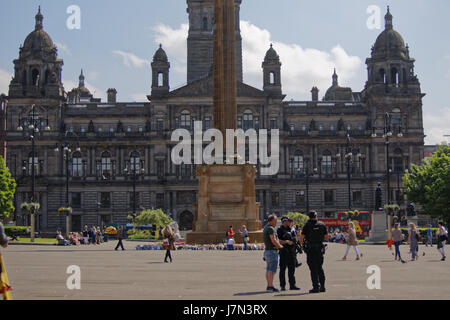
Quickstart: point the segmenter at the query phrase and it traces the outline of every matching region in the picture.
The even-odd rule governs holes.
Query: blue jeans
[[[244,241],[244,250],[248,250],[248,245],[246,241]]]
[[[399,248],[402,242],[400,241],[396,242],[394,242],[395,250],[395,258],[400,257],[398,258],[402,259],[401,257],[400,250]]]
[[[266,261],[267,267],[266,266],[266,271],[274,274],[277,272],[278,264],[279,259],[278,250],[265,250],[264,253],[264,257]]]

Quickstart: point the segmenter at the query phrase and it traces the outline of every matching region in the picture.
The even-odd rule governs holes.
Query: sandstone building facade
[[[213,9],[211,0],[187,0],[189,19],[187,85],[172,91],[169,85],[170,61],[161,45],[153,56],[151,91],[146,102],[138,103],[117,102],[117,90],[110,88],[107,93],[107,101],[97,100],[85,86],[83,70],[80,75],[79,86],[67,92],[62,83],[63,62],[58,56],[57,49],[43,27],[43,16],[40,11],[36,16],[35,30],[28,35],[14,63],[14,77],[10,84],[6,117],[7,164],[18,184],[15,202],[17,224],[28,224],[27,218],[20,210],[20,204],[31,197],[31,170],[33,163],[27,128],[32,104],[39,120],[34,159],[37,199],[42,205],[37,217],[38,230],[49,231],[64,229],[64,217],[58,216],[57,209],[66,204],[66,163],[69,170],[69,203],[72,208],[71,229],[77,232],[84,225],[98,225],[109,222],[126,223],[134,203],[133,182],[135,177],[137,212],[141,208],[161,208],[179,222],[182,228],[189,229],[192,222],[198,187],[194,165],[174,165],[171,161],[171,151],[174,145],[170,140],[172,131],[177,128],[193,129],[193,121],[202,121],[204,129],[211,128],[213,123],[212,39]],[[306,207],[306,181],[309,180],[309,207],[318,211],[322,217],[335,217],[337,212],[348,209],[347,156],[351,158],[350,168],[352,208],[370,211],[374,209],[375,191],[378,181],[382,184],[383,196],[386,201],[386,144],[382,135],[387,113],[392,133],[389,148],[391,200],[405,205],[397,189],[401,189],[401,175],[411,164],[420,162],[424,152],[424,135],[422,115],[422,93],[409,50],[400,34],[393,29],[393,17],[389,11],[385,18],[385,29],[378,37],[367,61],[367,79],[363,92],[356,92],[340,86],[336,70],[332,76],[332,85],[320,100],[318,88],[313,87],[311,101],[285,101],[282,86],[282,59],[271,45],[262,62],[262,91],[243,83],[242,62],[242,40],[237,22],[237,31],[238,126],[243,129],[280,129],[280,170],[276,176],[256,176],[256,195],[260,205],[260,217],[262,221],[272,212],[282,214],[292,210],[304,211]],[[62,145],[70,144],[71,152],[69,161],[65,161]],[[238,20],[241,0],[236,0],[236,16]],[[350,149],[347,149],[347,133],[350,137]],[[134,167],[137,175],[131,174]]]

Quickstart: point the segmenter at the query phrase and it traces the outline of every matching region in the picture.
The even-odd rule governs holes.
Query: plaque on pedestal
[[[369,241],[387,241],[388,239],[387,220],[387,216],[385,212],[383,211],[374,211],[372,214],[372,222],[371,229],[369,235]]]

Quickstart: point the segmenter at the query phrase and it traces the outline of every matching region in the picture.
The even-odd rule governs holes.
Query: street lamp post
[[[305,172],[306,192],[306,214],[308,215],[310,210],[309,195],[309,191],[310,177],[314,175],[314,173],[317,173],[317,168],[315,168],[313,169],[313,173],[310,172],[309,164],[310,160],[309,158],[305,158],[304,160],[305,164]],[[301,174],[300,169],[299,167],[297,170],[299,175]]]
[[[70,223],[69,218],[71,212],[67,210],[70,206],[69,194],[70,172],[70,163],[71,157],[73,160],[73,152],[70,144],[67,139],[70,132],[65,132],[65,141],[62,145],[55,148],[55,152],[62,150],[63,154],[63,160],[65,160],[65,164],[66,168],[65,173],[66,178],[65,183],[65,203],[66,213],[65,211],[66,217],[66,238],[69,238],[70,227]],[[75,152],[81,152],[80,146],[77,146]],[[76,136],[74,132],[72,134]]]
[[[31,197],[31,203],[35,203],[36,199],[35,192],[36,179],[35,166],[35,134],[40,133],[40,127],[42,126],[41,119],[35,110],[35,104],[33,104],[27,118],[23,119],[19,119],[19,125],[17,131],[21,132],[26,131],[31,142],[32,151],[31,158],[31,172],[32,176]],[[30,210],[31,236],[31,242],[34,242],[35,238],[35,210]],[[46,121],[46,125],[44,129],[47,132],[51,130],[48,124],[48,118]]]
[[[126,168],[124,170],[125,175],[131,175],[133,184],[132,183],[133,191],[133,205],[132,203],[133,210],[132,214],[133,220],[136,216],[136,209],[137,205],[136,196],[136,183],[138,176],[143,175],[145,172],[144,168],[138,168],[140,167],[140,163],[135,159],[137,158],[131,158],[129,165],[130,169]]]

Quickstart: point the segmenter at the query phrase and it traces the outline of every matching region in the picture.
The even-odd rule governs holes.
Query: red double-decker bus
[[[359,216],[356,220],[352,220],[355,224],[355,228],[357,232],[357,236],[360,238],[364,238],[365,236],[369,236],[369,232],[371,227],[371,216],[369,212],[365,211],[359,212]],[[343,232],[348,232],[348,218],[346,212],[340,212],[337,214],[337,218],[333,219],[319,219],[330,229],[335,230],[339,229]]]

